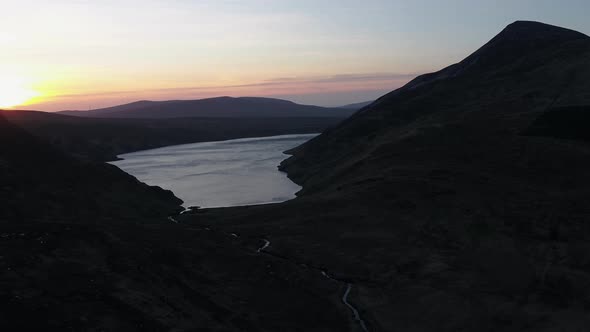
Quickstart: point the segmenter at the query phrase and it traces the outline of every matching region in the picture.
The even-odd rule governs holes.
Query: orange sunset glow
[[[463,24],[456,24],[444,2],[431,2],[428,7],[414,2],[374,0],[369,5],[356,1],[181,1],[170,4],[159,1],[71,1],[23,0],[2,2],[3,18],[0,22],[0,65],[1,107],[22,107],[44,111],[106,107],[138,100],[194,99],[221,96],[253,96],[282,98],[305,104],[335,106],[376,99],[385,93],[401,86],[419,74],[436,70],[459,60],[496,32],[499,27],[518,19],[529,18],[528,6],[507,1],[512,10],[494,14],[496,7],[462,1],[466,15]],[[551,23],[560,24],[566,22],[584,32],[587,19],[582,16],[573,21],[568,14],[552,11]],[[425,7],[435,14],[431,20],[423,20]],[[491,18],[482,22],[478,18],[484,14]],[[530,19],[545,19],[541,16]]]
[[[35,91],[25,79],[20,77],[15,77],[8,75],[0,77],[0,108],[10,108],[25,105],[32,102],[37,97],[39,97],[39,92]]]

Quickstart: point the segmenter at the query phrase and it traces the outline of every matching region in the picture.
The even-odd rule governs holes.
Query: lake
[[[302,134],[255,138],[251,138],[180,145],[142,151],[120,155],[121,160],[112,163],[143,182],[170,190],[184,201],[184,206],[217,207],[235,206],[282,202],[294,198],[300,187],[287,178],[286,174],[281,172],[277,168],[281,161],[289,157],[282,153],[305,142],[318,134]]]

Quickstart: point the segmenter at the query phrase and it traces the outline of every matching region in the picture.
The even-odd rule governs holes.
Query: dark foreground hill
[[[439,72],[420,76],[405,86],[386,95],[339,125],[291,152],[294,156],[282,164],[282,169],[304,187],[297,200],[274,206],[205,211],[185,222],[203,224],[252,237],[266,236],[274,254],[321,268],[353,284],[351,301],[357,306],[370,331],[581,331],[590,326],[590,196],[590,146],[587,142],[590,119],[586,113],[590,104],[590,37],[573,31],[534,22],[515,22],[470,57]]]
[[[198,100],[147,101],[141,101],[107,108],[84,111],[63,111],[62,114],[89,117],[126,118],[176,118],[199,117],[230,118],[280,118],[285,117],[289,118],[300,117],[327,117],[344,118],[352,114],[357,109],[327,108],[323,107],[297,104],[290,101],[278,99],[254,97],[242,97],[238,98],[226,97],[218,97]]]
[[[36,138],[10,123],[0,114],[0,198],[2,205],[0,212],[0,220],[16,222],[45,221],[43,220],[89,223],[93,223],[111,219],[128,219],[137,222],[152,218],[164,218],[178,210],[181,201],[174,197],[172,193],[155,187],[149,187],[115,167],[110,165],[78,161]]]
[[[323,276],[302,274],[296,264],[284,263],[269,255],[257,252],[262,240],[244,241],[219,231],[211,231],[198,227],[184,228],[168,219],[169,215],[178,213],[180,201],[169,192],[143,184],[113,166],[79,161],[52,147],[10,123],[0,114],[0,288],[0,331],[68,330],[73,331],[164,331],[168,330],[227,331],[286,331],[346,329],[348,320],[345,309],[338,301],[340,285],[325,282]]]
[[[331,117],[282,117],[260,118],[183,118],[161,119],[131,119],[85,118],[52,113],[29,111],[4,111],[3,113],[8,120],[47,142],[76,157],[96,161],[109,161],[116,160],[118,154],[173,145],[207,141],[215,141],[240,138],[309,133],[319,133],[328,128],[336,125],[343,119]]]

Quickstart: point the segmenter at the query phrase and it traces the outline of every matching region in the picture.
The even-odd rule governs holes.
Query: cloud
[[[349,100],[353,97],[363,98],[359,96],[377,96],[382,93],[396,89],[417,76],[417,74],[375,73],[361,73],[359,74],[347,74],[327,76],[287,77],[271,78],[257,82],[228,85],[217,85],[121,91],[107,91],[84,94],[67,94],[50,97],[43,102],[33,106],[39,109],[53,111],[67,109],[81,109],[107,107],[112,105],[140,100],[196,99],[220,96],[249,96],[286,97],[302,102],[310,102],[326,105],[336,105],[365,100]]]

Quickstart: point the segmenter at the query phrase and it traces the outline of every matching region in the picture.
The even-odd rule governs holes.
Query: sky
[[[282,98],[301,103],[334,106],[371,100],[401,86],[419,74],[434,71],[459,61],[474,51],[515,20],[533,20],[568,27],[590,35],[590,0],[411,0],[253,0],[241,1],[219,0],[171,0],[163,1],[105,0],[97,1],[35,0],[0,0],[0,107],[26,108],[46,111],[99,108],[139,100],[195,99],[218,96],[262,96]]]

